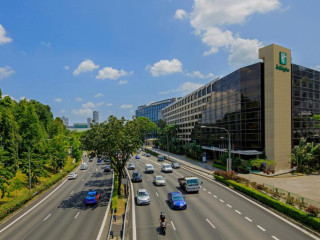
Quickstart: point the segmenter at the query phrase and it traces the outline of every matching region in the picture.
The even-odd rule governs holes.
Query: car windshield
[[[95,197],[95,194],[94,193],[90,193],[89,195],[88,193],[88,197]]]
[[[153,166],[149,166],[146,168],[151,169],[153,168]]]
[[[184,200],[182,196],[178,195],[176,196],[172,196],[173,201],[183,201]]]
[[[148,193],[146,192],[139,192],[138,195],[140,197],[144,196],[148,196]]]
[[[157,177],[156,176],[156,180],[163,180],[165,179],[161,176]]]
[[[173,163],[174,166],[179,166],[179,163]]]
[[[133,173],[133,175],[131,176],[135,177],[139,175],[139,173],[135,173],[137,172]]]
[[[198,185],[199,183],[198,184],[198,179],[189,179],[188,181],[187,179],[187,184],[190,185]]]

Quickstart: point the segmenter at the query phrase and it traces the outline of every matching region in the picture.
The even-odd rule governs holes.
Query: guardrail
[[[113,239],[113,232],[111,231],[112,229],[112,225],[114,214],[114,209],[112,209],[111,217],[110,220],[108,233],[107,238],[107,240],[111,239],[110,238],[110,236],[111,234]],[[110,210],[111,212],[111,207]]]
[[[127,217],[128,207],[130,196],[130,191],[128,191],[127,201],[126,203],[125,212],[123,218],[123,223],[121,235],[122,236],[122,240],[124,240],[126,235],[126,231]]]
[[[107,240],[111,239],[110,238],[112,224],[112,221],[114,213],[114,208],[113,211],[112,208],[110,207],[109,211],[111,211],[112,209],[112,214],[111,216],[109,228],[107,238]],[[112,200],[112,196],[114,187],[114,171],[113,174],[112,181],[112,185],[111,192],[109,202],[109,206],[111,206]]]

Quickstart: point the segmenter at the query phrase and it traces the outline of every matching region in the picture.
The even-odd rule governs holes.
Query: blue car
[[[187,205],[185,199],[180,192],[172,192],[168,193],[168,199],[169,205],[170,205],[172,209],[179,209],[183,210],[187,209]]]
[[[85,204],[89,205],[90,204],[97,204],[101,196],[101,194],[99,192],[95,191],[89,191],[85,199]]]
[[[102,159],[100,158],[99,157],[97,161],[98,163],[102,162]]]
[[[136,159],[140,159],[140,155],[136,155],[135,159],[136,157]]]

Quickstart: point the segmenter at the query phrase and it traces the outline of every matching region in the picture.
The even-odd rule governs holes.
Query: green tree
[[[56,173],[58,169],[62,169],[66,164],[68,153],[68,148],[69,144],[67,140],[65,135],[61,134],[60,135],[54,136],[49,142],[49,146],[47,151],[49,155],[50,163]]]

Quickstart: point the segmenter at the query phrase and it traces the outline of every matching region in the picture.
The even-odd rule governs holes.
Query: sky
[[[55,118],[64,116],[69,118],[69,124],[83,122],[95,111],[100,111],[100,122],[105,120],[111,115],[131,119],[138,106],[174,97],[182,97],[218,77],[224,76],[241,67],[258,62],[258,49],[274,43],[291,49],[293,63],[314,69],[320,70],[320,13],[320,0],[303,1],[299,0],[141,0],[137,1],[127,0],[108,1],[102,0],[36,0],[24,1],[2,0],[0,4],[0,86],[3,95],[7,95],[18,101],[24,98],[33,99],[50,106]]]

